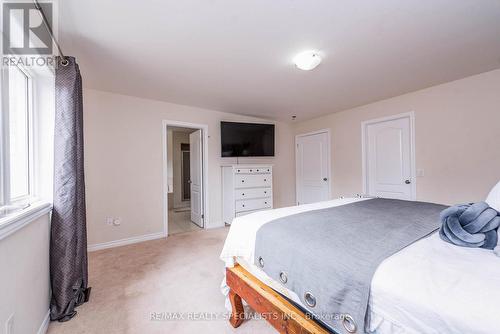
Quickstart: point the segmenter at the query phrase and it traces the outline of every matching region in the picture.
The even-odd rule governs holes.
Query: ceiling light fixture
[[[295,56],[293,60],[295,64],[299,69],[308,71],[313,69],[318,66],[321,62],[321,60],[322,60],[320,55],[317,51],[309,50],[310,51],[306,51],[302,52]]]

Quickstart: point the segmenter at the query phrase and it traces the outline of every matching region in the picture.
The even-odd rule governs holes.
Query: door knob
[[[323,178],[323,181],[327,181],[328,179],[327,178]]]
[[[411,184],[411,181],[407,179],[406,181],[405,179],[405,184]]]

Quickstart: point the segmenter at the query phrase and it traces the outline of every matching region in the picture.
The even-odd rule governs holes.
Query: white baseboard
[[[88,245],[88,251],[90,252],[100,250],[117,247],[126,245],[133,244],[156,239],[165,238],[165,232],[158,232],[160,233],[155,233],[141,236],[122,239],[103,243]]]
[[[41,325],[40,326],[37,332],[37,334],[44,334],[47,332],[50,320],[50,309],[49,309],[43,320]]]

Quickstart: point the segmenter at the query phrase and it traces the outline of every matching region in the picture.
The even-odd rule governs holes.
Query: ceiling
[[[500,0],[355,0],[351,1],[329,0],[184,0],[180,1],[142,0],[65,0],[59,2],[59,37],[64,52],[78,57],[86,87],[124,94],[235,113],[289,121],[293,115],[302,120],[364,104],[487,71],[500,67]],[[309,49],[319,49],[324,61],[313,71],[300,71],[293,66],[292,59],[296,53]]]

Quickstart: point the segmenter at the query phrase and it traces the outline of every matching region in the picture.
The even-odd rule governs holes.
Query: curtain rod
[[[62,59],[61,61],[61,65],[66,66],[70,63],[69,62],[63,52],[60,46],[53,33],[52,27],[50,25],[41,6],[40,5],[37,0],[33,0],[35,7],[39,12],[41,16],[43,22],[47,30],[50,35],[52,40],[56,46],[59,54]]]

